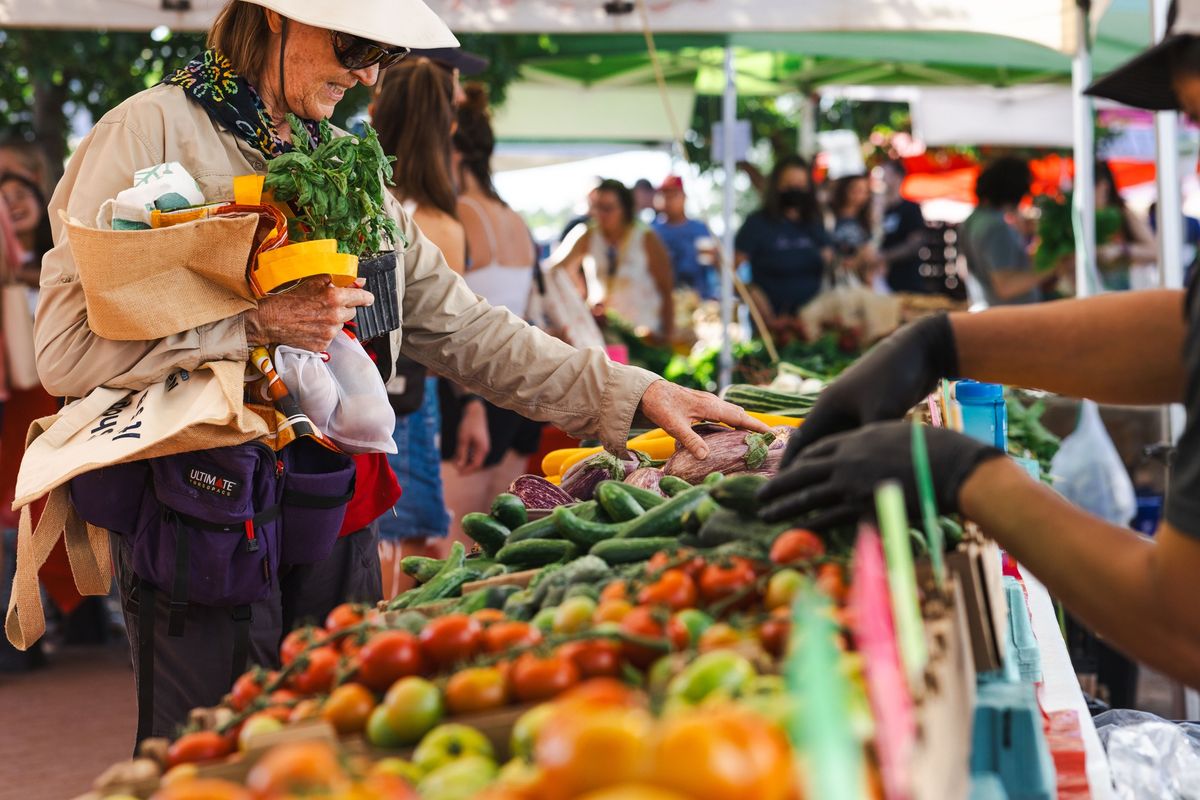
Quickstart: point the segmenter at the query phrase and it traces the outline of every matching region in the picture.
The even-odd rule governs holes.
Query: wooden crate
[[[958,549],[946,555],[947,568],[960,582],[974,663],[979,673],[1002,669],[1007,635],[1007,606],[1003,588],[1000,550],[995,543],[976,534],[965,541]]]

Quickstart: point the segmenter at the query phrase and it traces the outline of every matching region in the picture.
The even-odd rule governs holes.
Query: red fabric
[[[0,514],[0,524],[7,528],[16,528],[19,516],[11,510],[19,465],[24,452],[24,444],[29,426],[36,419],[58,413],[58,401],[40,388],[28,390],[12,390],[4,407],[3,422],[0,426]],[[60,539],[38,575],[50,598],[63,614],[68,614],[83,601],[75,586],[64,544]],[[40,501],[33,506],[33,523],[36,527],[45,501]]]
[[[578,447],[579,441],[552,425],[545,425],[542,429],[538,451],[527,460],[526,473],[536,475],[542,475],[541,464],[546,455],[555,450]]]
[[[388,511],[401,497],[402,491],[385,455],[380,453],[354,455],[356,471],[356,481],[355,494],[348,505],[340,536],[344,536],[362,529]]]

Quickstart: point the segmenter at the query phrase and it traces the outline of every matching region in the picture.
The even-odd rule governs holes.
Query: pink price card
[[[862,656],[867,692],[875,720],[875,746],[878,754],[885,797],[889,800],[910,800],[912,781],[910,762],[915,742],[916,728],[912,699],[902,666],[894,622],[882,543],[874,527],[863,523],[860,527],[852,564],[853,577],[849,598],[855,643]]]

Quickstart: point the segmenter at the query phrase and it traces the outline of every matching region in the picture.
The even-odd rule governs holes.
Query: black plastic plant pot
[[[399,301],[397,287],[397,255],[394,250],[359,258],[358,275],[366,280],[365,289],[374,296],[374,303],[369,307],[359,307],[356,316],[356,334],[361,341],[367,341],[400,328]]]

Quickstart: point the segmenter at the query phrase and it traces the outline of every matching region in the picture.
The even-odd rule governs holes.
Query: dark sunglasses
[[[409,54],[410,49],[406,47],[389,47],[365,38],[333,30],[331,34],[334,53],[340,64],[348,70],[356,70],[365,69],[377,64],[381,70],[397,64]]]

